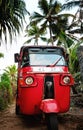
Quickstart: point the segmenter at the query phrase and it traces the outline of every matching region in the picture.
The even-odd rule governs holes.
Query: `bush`
[[[6,109],[5,108],[7,105],[8,104],[12,102],[12,90],[9,78],[7,74],[5,73],[1,76],[0,89],[0,110]]]

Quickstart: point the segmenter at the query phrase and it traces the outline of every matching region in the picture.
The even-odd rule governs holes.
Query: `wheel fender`
[[[54,99],[45,99],[44,101],[43,99],[40,105],[40,108],[43,112],[48,113],[55,112],[53,113],[58,113],[59,111],[59,106],[56,100]]]

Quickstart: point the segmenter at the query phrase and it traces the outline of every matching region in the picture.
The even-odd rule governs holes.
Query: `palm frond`
[[[0,53],[0,58],[4,57],[4,54],[2,53]]]
[[[77,0],[69,2],[68,2],[64,4],[63,3],[62,10],[66,9],[67,10],[68,10],[72,8],[80,5],[80,0],[75,1]]]
[[[36,12],[35,11],[31,17],[30,16],[31,22],[35,21],[38,22],[36,21],[41,21],[44,17],[44,16]]]
[[[46,0],[39,0],[38,5],[38,6],[43,14],[46,15],[47,15],[49,10],[48,1]]]
[[[47,38],[45,37],[40,37],[42,41],[47,42]]]
[[[7,44],[7,36],[8,38],[7,31],[9,34],[11,39],[10,39],[12,43],[12,39],[14,33],[15,35],[20,32],[20,29],[22,29],[23,23],[24,21],[25,23],[25,16],[28,12],[29,13],[26,9],[26,6],[24,1],[22,0],[12,0],[12,3],[11,0],[4,0],[0,2],[0,24],[1,28],[0,33],[0,38],[2,41],[2,34],[4,34],[4,37]]]
[[[29,39],[23,43],[25,44],[32,43],[30,42],[34,39],[32,38]]]

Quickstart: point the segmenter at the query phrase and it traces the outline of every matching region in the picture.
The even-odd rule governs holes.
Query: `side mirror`
[[[15,62],[19,62],[19,57],[20,57],[18,53],[15,53],[14,56],[14,60]]]

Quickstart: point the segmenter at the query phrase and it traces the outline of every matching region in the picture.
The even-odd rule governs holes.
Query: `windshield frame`
[[[53,64],[55,64],[57,66],[67,66],[67,63],[64,56],[64,52],[63,52],[62,48],[57,48],[59,49],[55,48],[40,48],[36,47],[38,48],[34,48],[30,47],[32,48],[26,48],[23,50],[22,59],[21,65],[24,66],[49,66]],[[53,55],[55,57],[56,56],[59,58],[57,59],[58,58],[53,58],[56,59],[52,62],[48,62],[47,64],[43,64],[43,63],[40,64],[36,63],[38,64],[33,64],[33,60],[32,63],[31,63],[30,59],[31,61],[31,55],[37,55],[35,56],[40,55],[39,58],[41,56],[45,57],[41,59],[46,59],[46,54],[48,59],[48,57],[50,57],[49,60],[52,59]],[[24,58],[24,53],[27,53],[27,59],[29,59],[24,61],[23,56]],[[64,63],[63,64],[59,64],[59,62],[61,62],[62,59]],[[60,58],[58,57],[61,57],[59,61],[58,60],[58,63],[55,62]],[[43,60],[42,62],[44,62]]]

